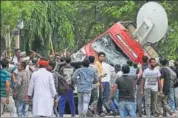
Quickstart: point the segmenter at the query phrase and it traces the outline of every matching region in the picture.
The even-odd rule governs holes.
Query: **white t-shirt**
[[[102,82],[110,82],[111,76],[111,75],[114,71],[114,67],[113,67],[110,65],[104,62],[102,64],[103,69],[105,74],[107,74],[105,78],[104,76],[102,79]]]
[[[150,68],[146,68],[148,69],[144,70],[143,75],[144,80],[145,78],[145,89],[148,88],[149,88],[153,91],[156,91],[157,93],[158,89],[158,79],[161,75],[159,69],[155,68],[152,70]]]

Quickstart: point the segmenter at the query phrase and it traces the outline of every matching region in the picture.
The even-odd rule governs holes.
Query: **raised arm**
[[[143,73],[142,66],[141,64],[138,64],[138,67],[139,71],[137,75],[137,79],[141,77]]]
[[[79,70],[77,69],[72,76],[72,83],[76,84],[77,80],[77,79],[79,76]]]

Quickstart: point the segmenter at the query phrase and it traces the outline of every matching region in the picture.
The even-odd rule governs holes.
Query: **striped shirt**
[[[6,88],[6,83],[7,79],[9,81],[11,81],[11,75],[6,69],[2,69],[1,71],[0,69],[0,81],[1,79],[0,85],[1,91],[0,89],[1,97],[7,97]]]

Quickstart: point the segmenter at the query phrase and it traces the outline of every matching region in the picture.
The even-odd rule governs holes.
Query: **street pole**
[[[5,50],[5,55],[9,57],[10,57],[11,46],[11,42],[10,29],[10,25],[7,25],[6,28],[5,42],[5,45],[4,45],[6,52]]]
[[[49,38],[52,50],[52,55],[55,55],[53,44],[51,36],[52,36],[51,33]]]
[[[20,32],[17,28],[14,33],[15,44],[15,48],[18,49],[20,48]]]
[[[6,52],[6,56],[9,56],[10,58],[10,47],[11,45],[10,40],[11,42],[10,35],[10,26],[8,24],[7,28],[7,32],[6,36],[5,40],[6,38],[5,42]]]
[[[23,20],[19,20],[18,25],[17,23],[16,29],[14,33],[15,43],[15,48],[18,49],[20,48],[20,30],[24,28],[24,25]]]
[[[10,50],[11,52],[11,45],[10,32],[8,32],[7,35],[7,54],[9,58],[11,55]]]

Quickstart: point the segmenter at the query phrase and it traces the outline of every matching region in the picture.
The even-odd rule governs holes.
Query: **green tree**
[[[12,31],[16,28],[17,21],[20,19],[24,19],[24,28],[21,32],[21,46],[22,50],[29,50],[31,49],[40,53],[43,55],[48,55],[53,46],[55,51],[60,51],[65,48],[69,48],[69,50],[75,51],[82,47],[86,43],[102,33],[115,23],[119,21],[136,21],[137,13],[139,9],[146,1],[3,1],[1,5],[1,27],[2,31],[0,35],[5,36],[7,32]],[[178,27],[177,29],[178,20],[178,2],[174,1],[165,1],[159,1],[164,7],[168,13],[169,25],[169,33],[165,39],[166,40],[162,40],[156,44],[163,56],[170,58],[176,58],[178,53]],[[7,29],[7,26],[10,26],[10,29]],[[51,40],[53,45],[51,45]]]
[[[33,7],[33,2],[27,1],[17,1],[19,2],[11,1],[2,1],[1,6],[1,22],[2,26],[1,24],[2,32],[0,33],[4,34],[7,33],[6,26],[10,26],[10,30],[12,30],[17,27],[16,26],[18,21],[18,20],[22,19],[26,19],[25,20],[29,18],[31,14],[31,11]]]
[[[163,56],[169,59],[174,59],[178,58],[178,32],[177,34],[178,30],[178,19],[177,21],[178,17],[178,2],[176,1],[163,1],[165,2],[161,2],[161,3],[166,10],[168,15],[169,27],[168,33],[166,37],[158,43],[158,47],[160,51]]]
[[[85,43],[91,40],[109,28],[112,24],[121,20],[125,20],[126,18],[124,14],[128,14],[133,16],[133,13],[130,13],[134,10],[135,6],[135,3],[132,1],[81,1],[74,1],[76,2],[72,2],[72,3],[77,10],[76,17],[72,19],[74,25],[75,31],[74,31],[77,44],[78,44],[76,48],[77,49],[81,48]]]

